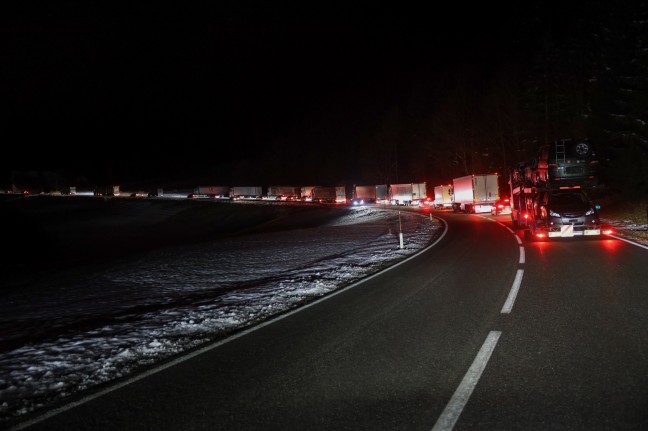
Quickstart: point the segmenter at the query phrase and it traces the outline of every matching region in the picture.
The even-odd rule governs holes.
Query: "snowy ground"
[[[362,207],[345,209],[323,218],[314,212],[299,216],[303,223],[295,222],[296,228],[287,229],[285,215],[252,234],[216,238],[206,242],[168,247],[136,254],[136,258],[116,260],[108,264],[84,266],[83,272],[71,267],[47,276],[13,280],[0,306],[0,419],[4,422],[22,416],[79,392],[113,380],[250,325],[324,295],[417,252],[441,232],[441,222],[422,214],[404,211],[398,212],[384,208]],[[120,217],[111,217],[112,223],[133,224],[132,217],[120,209]],[[178,217],[177,209],[168,209],[160,218]],[[400,248],[398,229],[402,225],[404,248]],[[50,233],[62,228],[41,229]],[[87,232],[75,239],[79,243]]]
[[[633,222],[632,220],[618,219],[610,219],[602,218],[602,222],[607,224],[613,228],[614,232],[613,236],[617,238],[626,240],[648,247],[648,224],[644,224]]]
[[[421,213],[402,211],[398,211],[381,207],[346,208],[334,211],[329,208],[293,208],[236,204],[209,204],[139,203],[136,212],[131,203],[92,201],[93,207],[73,201],[65,208],[43,206],[38,218],[48,222],[34,227],[33,210],[12,213],[16,224],[13,244],[18,260],[1,274],[3,300],[0,304],[0,425],[83,391],[127,375],[322,296],[421,250],[442,232],[442,223]],[[603,220],[616,228],[618,236],[648,245],[646,226],[622,220]],[[20,265],[28,257],[41,263],[40,267]],[[22,234],[28,225],[39,234],[30,236]],[[398,231],[402,224],[404,248],[400,248]],[[56,262],[58,270],[47,267],[47,263]],[[38,243],[40,237],[49,239],[47,244]]]

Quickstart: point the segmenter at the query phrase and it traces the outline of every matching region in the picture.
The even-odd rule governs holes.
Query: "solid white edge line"
[[[524,269],[518,269],[512,286],[506,301],[501,311],[502,314],[510,313],[513,307],[514,302],[518,293],[521,283],[523,275]]]
[[[446,221],[441,218],[435,216],[434,218],[444,223],[444,232],[431,244],[399,262],[346,287],[337,291],[332,292],[319,299],[258,324],[250,328],[181,356],[164,364],[143,372],[135,376],[128,378],[105,389],[65,405],[45,412],[41,415],[29,420],[22,422],[7,430],[8,431],[18,431],[38,423],[66,411],[100,397],[125,386],[162,371],[208,351],[218,347],[252,332],[333,297],[345,291],[355,287],[367,281],[401,265],[423,253],[433,247],[442,240],[448,230],[448,225]]]
[[[634,245],[648,250],[648,246],[630,240],[620,237],[613,235],[607,235],[610,237],[626,242]]]
[[[525,248],[522,246],[519,247],[520,255],[519,262],[520,264],[524,264],[525,262]]]
[[[519,245],[523,245],[523,242],[517,234],[513,231],[509,229],[514,235],[514,236],[517,241]]]
[[[447,431],[452,430],[469,399],[481,376],[492,354],[501,335],[501,331],[491,331],[479,351],[472,364],[432,429],[432,431]]]

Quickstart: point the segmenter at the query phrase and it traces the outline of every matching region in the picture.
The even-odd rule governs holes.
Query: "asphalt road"
[[[87,398],[26,424],[29,430],[419,430],[444,429],[467,430],[537,430],[648,429],[648,333],[647,250],[613,239],[572,240],[535,243],[520,242],[511,230],[508,216],[494,217],[437,212],[448,224],[448,232],[435,246],[404,263],[315,304],[98,396]]]

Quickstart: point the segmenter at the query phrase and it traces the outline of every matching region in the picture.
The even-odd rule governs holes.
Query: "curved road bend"
[[[648,430],[648,250],[611,237],[606,239],[567,238],[548,242],[524,242],[526,260],[523,281],[512,312],[498,322],[502,334],[487,367],[454,429],[463,430]],[[507,226],[511,227],[509,216],[500,216]]]
[[[646,297],[636,285],[637,276],[646,266],[646,251],[616,240],[520,245],[510,230],[486,217],[439,213],[448,222],[449,230],[440,242],[415,258],[304,309],[115,390],[31,423],[28,429],[105,430],[197,430],[339,430],[343,429],[398,430],[461,429],[584,429],[584,425],[607,424],[611,430],[642,421],[648,400],[647,363],[642,354],[648,327],[639,311],[646,310]],[[521,267],[525,271],[518,294],[509,314],[501,312]],[[495,333],[499,334],[476,379],[474,366],[486,341]]]

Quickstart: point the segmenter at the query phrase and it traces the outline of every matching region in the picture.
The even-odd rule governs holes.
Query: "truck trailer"
[[[104,197],[108,196],[112,197],[113,196],[119,196],[120,194],[120,186],[116,185],[114,186],[104,186],[96,187],[94,190],[94,195],[97,196],[104,196]]]
[[[312,202],[312,193],[313,189],[317,186],[304,186],[300,187],[300,200],[304,202]]]
[[[346,191],[344,186],[315,186],[312,190],[312,202],[323,203],[346,203]]]
[[[229,197],[230,191],[229,186],[199,186],[195,187],[193,193],[196,195],[204,195],[211,198],[225,198]]]
[[[376,185],[376,203],[383,204],[389,204],[389,186],[386,184],[382,184],[380,185]]]
[[[376,185],[357,185],[353,187],[352,205],[360,205],[371,204],[376,203]]]
[[[291,201],[298,200],[300,196],[300,188],[295,186],[269,186],[268,191],[266,195],[267,200],[276,200]]]
[[[237,200],[258,200],[262,199],[263,193],[263,188],[260,186],[235,186],[230,188],[230,199]]]
[[[412,205],[418,205],[427,198],[427,188],[425,182],[418,183],[412,183]]]
[[[61,189],[61,195],[76,195],[77,193],[76,187],[74,186],[66,186]]]
[[[389,200],[392,205],[418,205],[421,200],[426,198],[426,182],[421,183],[414,183],[392,184],[389,187]]]
[[[452,196],[451,192],[452,188],[452,185],[440,185],[434,187],[434,199],[433,204],[436,209],[452,208]]]
[[[496,200],[499,198],[499,187],[498,182],[499,178],[498,174],[474,174],[453,179],[452,196],[452,207],[455,212],[476,213],[490,213]]]

